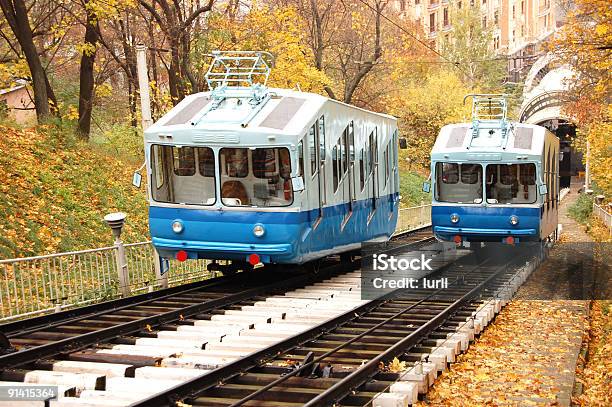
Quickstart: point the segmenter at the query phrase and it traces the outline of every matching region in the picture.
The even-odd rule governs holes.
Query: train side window
[[[297,149],[298,161],[299,168],[298,169],[299,173],[296,175],[300,176],[304,176],[304,155],[303,144],[303,140],[298,143]]]
[[[220,164],[223,158],[224,160],[225,174],[230,177],[243,178],[247,176],[249,171],[248,168],[248,149],[242,148],[224,148],[221,150],[220,160]]]
[[[157,189],[161,188],[164,183],[164,177],[162,147],[157,145],[153,145],[153,155],[154,159],[152,165],[154,167],[155,183]]]
[[[319,131],[320,157],[319,157],[322,164],[325,162],[326,151],[325,138],[325,121],[324,116],[321,116],[318,121],[319,129]]]
[[[201,176],[208,177],[215,177],[215,165],[214,154],[211,148],[203,147],[198,147],[197,149],[199,172]]]
[[[461,183],[466,184],[476,184],[481,177],[482,179],[482,166],[477,164],[461,164]]]
[[[276,174],[276,149],[272,148],[259,148],[252,151],[252,157],[253,175],[257,178],[267,178]]]
[[[193,176],[195,173],[195,152],[193,147],[173,147],[173,166],[174,174],[178,176]]]
[[[284,148],[278,150],[280,166],[279,170],[279,174],[282,179],[287,180],[291,179],[291,161],[290,157],[289,150]]]
[[[362,192],[365,186],[365,169],[366,165],[365,158],[365,150],[361,148],[359,155],[359,163],[360,183],[360,189]]]
[[[308,135],[308,144],[309,146],[308,151],[310,163],[311,172],[311,176],[315,175],[318,169],[317,156],[317,147],[315,144],[316,140],[315,133],[316,129],[315,125],[310,127]]]
[[[336,192],[338,188],[339,182],[339,167],[340,163],[339,160],[339,144],[335,144],[333,148],[332,153],[332,158],[333,178],[333,182],[334,192]]]

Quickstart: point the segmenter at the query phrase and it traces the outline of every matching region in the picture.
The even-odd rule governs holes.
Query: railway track
[[[174,405],[178,401],[191,405],[212,407],[221,406],[256,406],[260,407],[299,406],[329,406],[396,405],[398,399],[415,401],[419,390],[422,394],[438,372],[444,370],[455,354],[467,346],[466,341],[474,338],[456,334],[462,330],[473,335],[475,325],[482,325],[484,321],[474,321],[473,317],[482,306],[482,299],[508,290],[508,284],[519,275],[525,278],[525,270],[519,267],[526,258],[514,255],[500,262],[471,255],[437,267],[437,277],[445,277],[454,281],[448,289],[425,290],[412,298],[390,298],[368,301],[311,329],[300,332],[296,330],[293,335],[240,359],[132,405],[134,406],[161,405]],[[396,356],[404,365],[404,373],[392,373],[385,369]],[[479,318],[491,319],[491,310],[500,304],[493,303]],[[258,327],[249,334],[256,338],[262,338],[265,333]],[[408,374],[411,381],[394,383]],[[278,337],[287,336],[286,332],[279,330]]]
[[[191,352],[199,355],[210,341],[220,341],[227,333],[218,333],[224,326],[239,330],[255,327],[255,323],[270,323],[272,319],[265,308],[253,309],[256,303],[301,287],[318,285],[328,278],[327,285],[344,286],[344,282],[336,283],[333,278],[341,278],[347,265],[333,264],[324,266],[317,274],[289,270],[285,272],[254,272],[219,278],[133,297],[100,304],[0,326],[4,345],[0,359],[0,385],[19,383],[59,384],[73,392],[65,391],[67,395],[91,391],[95,393],[108,388],[107,384],[117,375],[152,380],[150,375],[160,374],[151,369],[158,365],[166,358]],[[243,356],[245,351],[217,350],[217,357],[207,366],[212,368]],[[415,231],[402,236],[408,246],[418,247],[430,241],[426,231]],[[230,316],[250,308],[249,318],[256,316],[252,323]],[[86,402],[94,406],[104,402],[99,393]],[[328,317],[356,305],[345,302],[344,309],[338,302],[336,309]],[[193,377],[194,370],[183,369],[182,378]],[[60,402],[65,405],[75,401],[68,398]],[[86,400],[79,397],[78,404],[82,405]],[[311,326],[320,322],[312,320]],[[224,321],[228,315],[232,321]],[[75,380],[78,385],[70,387]]]

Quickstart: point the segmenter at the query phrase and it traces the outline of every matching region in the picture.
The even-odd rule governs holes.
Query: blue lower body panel
[[[322,218],[318,220],[319,210],[296,212],[268,212],[207,210],[184,208],[171,208],[151,206],[149,210],[149,221],[153,244],[162,257],[173,258],[180,249],[186,251],[191,259],[201,258],[212,259],[245,260],[252,254],[257,254],[264,263],[293,263],[297,264],[325,256],[333,252],[355,249],[364,241],[390,237],[394,231],[397,221],[397,204],[395,199],[386,197],[377,199],[376,208],[372,215],[372,200],[354,201],[351,214],[348,203],[324,208]],[[182,233],[173,233],[171,224],[178,219],[184,226]],[[265,230],[263,237],[256,237],[253,233],[253,227],[257,224],[263,226]]]
[[[460,236],[462,240],[473,241],[494,241],[501,242],[510,235],[518,241],[538,241],[540,237],[540,208],[511,206],[507,207],[496,207],[475,205],[467,206],[433,205],[432,210],[432,224],[434,233],[440,240],[452,241],[456,236]],[[517,225],[512,225],[509,220],[512,215],[517,216],[519,221]],[[452,223],[450,219],[453,214],[459,215],[458,223]]]

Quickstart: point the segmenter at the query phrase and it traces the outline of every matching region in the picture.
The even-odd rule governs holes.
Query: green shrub
[[[591,196],[583,193],[579,195],[575,203],[568,208],[568,212],[570,217],[583,224],[587,223],[591,215],[593,206],[593,201]]]

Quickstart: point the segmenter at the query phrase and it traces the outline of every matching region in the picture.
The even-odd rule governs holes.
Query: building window
[[[449,17],[448,8],[444,8],[443,13],[443,19],[444,25],[445,27],[449,25]]]
[[[484,18],[483,16],[482,23],[483,28],[486,28],[487,26],[487,20],[486,15]]]
[[[498,25],[499,23],[499,12],[496,10],[494,13],[494,21],[495,25]]]
[[[431,13],[429,17],[429,21],[430,31],[432,33],[436,31],[435,22],[435,13]]]
[[[405,0],[400,0],[400,11],[405,11]]]
[[[482,0],[482,4],[484,5],[488,2],[486,0]]]
[[[512,17],[514,20],[515,16],[515,5],[513,5],[512,8]]]
[[[460,0],[457,4],[457,8],[460,9],[461,9],[462,5],[462,3]]]
[[[521,4],[521,14],[524,14],[525,12],[524,1],[522,1]]]
[[[415,5],[419,5],[420,4],[420,0],[415,0]]]

